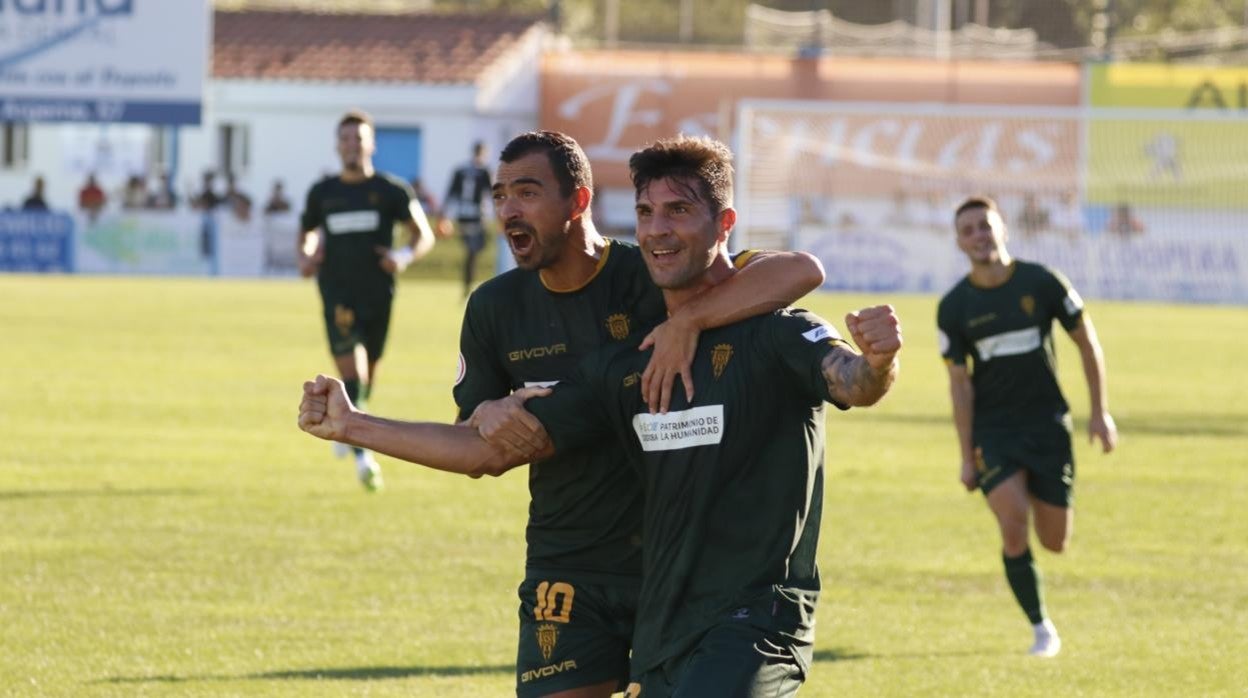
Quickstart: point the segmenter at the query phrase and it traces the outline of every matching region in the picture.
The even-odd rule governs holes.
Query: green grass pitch
[[[526,471],[477,482],[382,458],[389,489],[374,496],[360,491],[348,461],[333,461],[329,445],[300,433],[295,424],[301,381],[331,368],[311,282],[8,276],[0,281],[0,666],[0,694],[18,696],[504,696],[512,692],[517,583],[522,575]],[[819,609],[816,661],[802,696],[1240,696],[1248,682],[1248,448],[1248,314],[1241,308],[1089,302],[1108,357],[1110,404],[1123,436],[1119,451],[1105,458],[1078,439],[1077,531],[1067,555],[1036,554],[1046,579],[1048,604],[1065,642],[1062,656],[1048,662],[1025,658],[1031,632],[1002,579],[996,528],[981,498],[961,491],[943,367],[935,352],[934,297],[818,295],[804,303],[842,327],[844,311],[888,299],[898,307],[905,331],[902,374],[891,395],[877,408],[829,415],[826,499],[820,556],[825,588]],[[372,408],[383,415],[415,419],[449,420],[461,305],[457,283],[411,279],[403,282]],[[1060,336],[1062,381],[1083,430],[1087,394],[1072,343]]]

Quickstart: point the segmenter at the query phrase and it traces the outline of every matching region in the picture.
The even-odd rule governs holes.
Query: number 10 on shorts
[[[545,621],[565,623],[569,623],[572,610],[575,591],[572,585],[562,582],[550,583],[543,580],[536,589],[536,603],[534,613],[537,621]]]

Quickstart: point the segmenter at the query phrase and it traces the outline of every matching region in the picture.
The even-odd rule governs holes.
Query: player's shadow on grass
[[[25,490],[16,490],[0,491],[0,500],[82,498],[97,497],[101,498],[122,497],[155,497],[200,495],[205,491],[183,488],[114,489],[105,487],[94,489]]]
[[[296,670],[266,672],[248,675],[245,679],[274,680],[364,680],[397,679],[428,676],[444,676],[448,677],[514,673],[515,665],[495,665],[491,666],[472,666],[396,667],[392,666]]]
[[[266,680],[282,681],[301,680],[339,680],[362,681],[398,679],[431,676],[455,677],[514,673],[515,665],[491,665],[487,666],[385,666],[321,668],[282,670],[236,675],[167,675],[110,677],[93,682],[114,684],[220,682]]]
[[[814,663],[849,661],[871,658],[878,659],[893,659],[939,657],[970,656],[983,656],[995,654],[1011,654],[1007,651],[995,652],[987,652],[971,650],[960,650],[937,652],[909,653],[894,653],[872,654],[860,652],[845,648],[817,649],[813,654]]]
[[[812,657],[814,662],[829,662],[848,661],[862,659],[869,657],[871,655],[846,648],[832,648],[815,650]]]

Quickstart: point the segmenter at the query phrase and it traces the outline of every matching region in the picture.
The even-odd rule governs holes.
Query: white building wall
[[[184,142],[183,172],[192,173],[216,166],[216,125],[224,123],[245,124],[250,134],[250,163],[247,171],[239,174],[240,185],[259,203],[267,197],[274,180],[281,179],[297,210],[302,208],[302,198],[309,186],[321,177],[338,171],[340,167],[336,154],[334,128],[342,114],[353,107],[370,112],[379,127],[419,127],[422,133],[422,179],[433,185],[436,193],[456,163],[465,159],[473,134],[473,88],[469,86],[423,86],[349,85],[318,83],[281,83],[250,81],[215,81],[211,91],[212,149],[202,148],[189,133]]]

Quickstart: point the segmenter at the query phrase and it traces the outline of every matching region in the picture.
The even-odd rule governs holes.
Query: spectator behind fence
[[[290,202],[284,193],[284,184],[280,179],[274,181],[272,190],[269,198],[265,205],[264,212],[267,215],[289,212],[291,208]]]
[[[211,170],[205,170],[202,176],[201,191],[192,195],[191,202],[192,207],[198,210],[206,211],[210,211],[224,202],[224,198],[216,193],[215,188],[215,179],[216,173]]]
[[[1050,214],[1047,208],[1040,205],[1034,193],[1028,191],[1024,196],[1024,204],[1017,217],[1020,228],[1025,235],[1035,235],[1049,228],[1050,222]]]
[[[173,188],[172,176],[168,173],[162,173],[158,179],[158,183],[155,190],[149,193],[146,203],[146,207],[155,210],[171,210],[175,208],[177,204],[177,196]]]
[[[1141,234],[1145,231],[1145,226],[1135,215],[1129,203],[1125,202],[1119,202],[1109,220],[1106,227],[1107,232],[1126,237],[1132,237]]]
[[[127,180],[122,195],[122,207],[127,210],[140,209],[145,207],[148,199],[148,194],[145,181],[143,177],[139,175],[132,175]]]
[[[86,213],[88,220],[94,221],[107,202],[107,197],[103,189],[99,186],[94,173],[89,173],[84,186],[79,190],[78,202],[79,208]]]
[[[226,191],[224,195],[224,202],[238,220],[245,221],[250,219],[252,201],[250,196],[238,188],[236,177],[232,172],[226,172]]]
[[[44,193],[45,183],[42,176],[36,176],[33,182],[33,189],[30,195],[23,201],[22,208],[23,211],[48,211],[49,208],[46,202]]]

